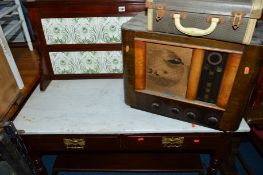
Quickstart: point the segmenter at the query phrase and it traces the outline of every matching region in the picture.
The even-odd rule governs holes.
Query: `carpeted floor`
[[[248,164],[255,175],[263,175],[263,158],[258,152],[253,145],[249,142],[243,142],[240,146],[240,148],[241,154]],[[105,173],[101,172],[60,172],[59,175],[197,175],[197,173],[141,173],[135,172],[137,173],[113,172],[109,172]],[[52,169],[56,156],[52,155],[44,155],[42,159],[43,159],[44,164],[48,171],[49,175],[51,175]],[[244,169],[241,165],[240,161],[236,160],[236,166],[238,170],[240,175],[247,175],[246,171]],[[207,155],[201,155],[201,159],[204,164],[207,165],[209,161],[209,156]],[[217,174],[220,175],[220,173]]]

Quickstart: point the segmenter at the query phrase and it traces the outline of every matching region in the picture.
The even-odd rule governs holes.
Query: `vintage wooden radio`
[[[259,69],[258,66],[263,57],[262,47],[256,45],[244,46],[244,45],[206,39],[190,37],[179,36],[161,33],[147,32],[145,25],[146,22],[144,14],[133,19],[122,27],[124,70],[125,103],[132,107],[169,117],[210,127],[222,130],[236,130],[241,120],[243,111],[247,101],[252,86],[252,82],[255,81],[255,72]]]

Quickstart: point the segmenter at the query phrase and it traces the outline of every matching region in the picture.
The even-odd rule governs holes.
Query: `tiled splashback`
[[[131,17],[89,17],[85,18],[57,18],[41,19],[47,45],[66,44],[87,44],[110,43],[121,43],[121,26],[124,22],[128,21]],[[122,56],[121,51],[91,51],[87,52],[51,52],[49,53],[54,73],[55,74],[66,74],[103,73],[122,73]]]
[[[89,74],[110,73],[122,73],[122,55],[121,51],[93,51],[89,52],[51,52],[49,53],[54,73],[55,74],[85,74],[85,73]]]
[[[88,17],[86,18],[57,18],[41,19],[42,24],[45,36],[46,42],[48,45],[57,44],[82,44],[105,43],[121,43],[121,26],[124,22],[128,21],[131,17]]]

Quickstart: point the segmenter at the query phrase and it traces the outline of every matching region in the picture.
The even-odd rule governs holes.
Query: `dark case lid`
[[[171,11],[186,12],[198,13],[216,15],[232,16],[233,11],[234,12],[241,12],[245,13],[244,17],[255,18],[260,18],[262,12],[263,0],[148,0],[148,4],[152,2],[152,8],[156,9],[158,4],[164,5],[165,10]]]

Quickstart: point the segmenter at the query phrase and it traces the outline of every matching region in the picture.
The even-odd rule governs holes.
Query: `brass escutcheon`
[[[184,137],[171,137],[165,136],[163,137],[162,138],[162,143],[163,147],[168,148],[177,148],[182,147],[182,146],[184,142]]]
[[[70,139],[68,138],[64,138],[63,140],[64,144],[67,149],[84,149],[84,148],[86,144],[86,143],[84,139],[78,139],[74,138]]]

